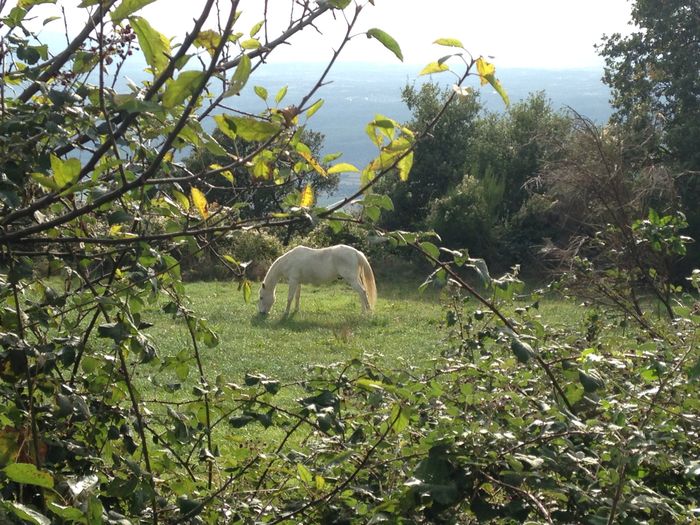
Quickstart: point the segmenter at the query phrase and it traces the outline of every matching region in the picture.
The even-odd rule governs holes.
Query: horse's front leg
[[[288,316],[290,311],[291,305],[293,300],[297,297],[297,310],[298,308],[298,298],[300,290],[300,284],[295,281],[290,281],[289,283],[287,303],[286,309],[284,315]]]

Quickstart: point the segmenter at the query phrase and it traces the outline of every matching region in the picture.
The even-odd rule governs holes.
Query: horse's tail
[[[358,258],[360,263],[358,266],[358,273],[359,279],[366,291],[370,310],[373,310],[376,303],[377,297],[376,285],[373,271],[365,255],[361,252],[357,250]]]

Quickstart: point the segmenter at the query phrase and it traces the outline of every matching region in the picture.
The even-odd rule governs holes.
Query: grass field
[[[420,282],[380,286],[378,302],[374,314],[362,313],[357,295],[342,282],[320,287],[305,286],[302,291],[301,311],[286,319],[282,315],[286,301],[287,285],[280,284],[277,291],[277,302],[268,318],[261,318],[257,313],[256,299],[259,284],[254,285],[252,302],[246,303],[234,283],[216,282],[186,284],[186,290],[191,302],[189,306],[197,315],[206,318],[210,327],[221,337],[218,347],[202,349],[206,376],[223,375],[227,381],[238,382],[249,372],[260,373],[288,383],[298,380],[308,366],[341,361],[360,355],[378,356],[378,361],[397,368],[425,363],[439,354],[443,344],[444,332],[439,329],[444,313],[437,291],[420,294],[417,289]],[[182,322],[155,308],[146,314],[146,319],[155,324],[149,331],[164,358],[191,347],[189,335]]]

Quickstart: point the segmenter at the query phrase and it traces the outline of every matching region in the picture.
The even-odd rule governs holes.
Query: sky
[[[377,26],[388,33],[400,44],[406,63],[423,65],[444,55],[450,50],[433,44],[437,38],[458,38],[473,56],[490,56],[499,67],[550,68],[586,68],[599,67],[603,64],[594,47],[605,34],[628,33],[631,7],[629,0],[432,0],[375,0],[375,6],[368,5],[364,8],[354,37],[341,56],[341,60],[382,63],[394,63],[398,60],[376,41],[367,39],[362,32]],[[291,46],[284,46],[275,52],[274,61],[305,62],[326,61],[340,41],[346,27],[341,15],[336,14],[336,20],[328,14],[317,25],[318,32],[311,29],[293,38]],[[168,36],[183,37],[204,1],[200,0],[158,0],[138,13],[148,19],[156,29]],[[245,32],[262,18],[262,0],[242,0],[239,7],[243,13],[236,29]],[[268,0],[271,14],[271,29],[282,26],[288,21],[290,0]],[[75,8],[79,0],[56,0],[57,4],[65,7],[69,26],[78,28],[85,18]],[[43,31],[63,31],[63,21],[53,21]],[[39,21],[52,6],[37,6],[33,12]],[[354,8],[348,7],[345,12],[350,16]],[[219,0],[222,6],[228,5],[225,0]]]

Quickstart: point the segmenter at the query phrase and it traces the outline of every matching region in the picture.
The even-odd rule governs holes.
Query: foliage
[[[394,208],[382,218],[382,224],[401,229],[427,228],[435,230],[449,247],[469,247],[470,252],[489,259],[503,269],[522,261],[536,259],[531,247],[543,244],[544,238],[556,233],[556,224],[528,214],[533,208],[527,201],[542,203],[541,190],[529,183],[537,177],[546,164],[559,157],[571,131],[571,118],[563,113],[554,111],[543,93],[537,93],[520,102],[510,105],[504,114],[493,113],[481,115],[475,100],[467,115],[464,108],[448,109],[446,115],[455,117],[443,120],[435,139],[419,144],[418,155],[411,178],[406,184],[389,181],[379,187],[392,197]],[[413,87],[404,90],[404,97],[414,115],[414,121],[426,120],[447,93],[433,84],[425,84],[418,93]],[[456,124],[453,119],[461,119],[461,124]],[[539,227],[542,222],[547,224],[546,228]]]
[[[410,179],[405,182],[385,179],[378,191],[387,193],[393,201],[394,210],[383,217],[382,224],[389,228],[419,229],[428,213],[431,201],[442,196],[451,188],[461,181],[467,159],[467,145],[474,133],[475,120],[480,107],[476,94],[468,94],[449,106],[429,137],[418,143],[415,153],[415,159]],[[429,82],[422,85],[418,89],[414,86],[406,86],[402,93],[402,98],[413,113],[413,118],[407,125],[412,128],[421,128],[433,118],[452,92],[435,83]]]
[[[248,170],[241,167],[222,171],[210,177],[196,179],[193,184],[184,184],[185,189],[194,186],[202,190],[210,202],[216,202],[225,206],[235,206],[240,209],[241,217],[257,217],[274,212],[281,212],[284,208],[284,197],[290,193],[290,189],[300,192],[309,183],[316,193],[331,192],[337,188],[339,178],[338,174],[322,175],[306,164],[301,156],[290,152],[291,157],[283,160],[278,159],[271,176],[267,178],[257,177]],[[260,143],[251,143],[229,137],[217,128],[211,136],[221,145],[226,154],[212,152],[205,150],[197,150],[185,160],[186,171],[190,173],[200,173],[211,168],[218,171],[217,167],[222,167],[229,162],[231,158],[243,157],[260,147]],[[308,146],[314,158],[318,158],[323,142],[323,134],[302,128],[299,137],[302,143]],[[293,170],[296,163],[307,167],[305,172],[300,166]],[[285,173],[293,175],[285,177]]]
[[[447,246],[458,247],[468,246],[471,252],[490,259],[495,255],[492,250],[494,242],[493,235],[493,230],[496,219],[494,208],[500,204],[503,196],[504,186],[496,184],[496,191],[489,193],[487,189],[487,185],[471,176],[466,175],[461,183],[441,198],[435,199],[431,206],[430,214],[425,221],[427,226],[438,233]],[[492,176],[483,180],[493,180]]]
[[[607,37],[599,49],[602,56],[606,58],[606,72],[604,80],[613,90],[613,102],[617,110],[616,119],[641,131],[650,125],[662,132],[660,143],[667,148],[673,159],[688,169],[697,170],[700,162],[696,145],[700,139],[700,102],[698,98],[697,86],[700,81],[700,44],[696,38],[700,28],[700,12],[697,4],[681,1],[638,0],[633,5],[631,22],[637,29],[627,36],[616,34]]]
[[[696,239],[700,238],[700,215],[696,204],[700,195],[700,154],[696,145],[700,142],[700,100],[698,89],[700,82],[700,43],[697,38],[700,28],[700,8],[695,2],[646,0],[637,0],[632,7],[632,21],[636,29],[627,36],[615,34],[606,38],[598,50],[606,61],[605,81],[612,89],[615,110],[614,121],[623,124],[634,141],[645,146],[649,155],[665,165],[676,174],[684,211],[689,224],[688,235]],[[697,260],[700,249],[696,244],[690,247],[690,260]],[[693,268],[691,263],[683,266],[686,272]]]
[[[401,59],[397,41],[378,28],[356,33],[361,13],[371,10],[373,1],[287,2],[282,28],[269,20],[267,3],[237,2],[224,6],[213,0],[202,2],[189,30],[173,40],[138,13],[153,0],[85,1],[68,13],[52,2],[25,0],[3,12],[2,81],[0,85],[0,244],[2,248],[0,335],[0,396],[2,517],[33,523],[217,522],[253,519],[257,514],[294,512],[284,504],[304,497],[308,508],[322,507],[305,485],[268,505],[272,480],[308,478],[298,457],[291,470],[261,453],[295,456],[286,445],[305,446],[297,428],[319,447],[317,430],[330,437],[334,422],[327,395],[298,409],[273,403],[282,386],[278,381],[252,374],[237,384],[204,367],[203,353],[221,342],[208,321],[190,309],[183,285],[183,262],[190,256],[206,272],[212,260],[227,264],[246,302],[253,296],[245,262],[225,252],[226,242],[246,244],[244,230],[309,227],[324,219],[333,225],[347,217],[339,208],[364,195],[358,204],[364,221],[373,222],[392,202],[367,190],[394,172],[404,181],[411,171],[415,141],[429,135],[444,108],[416,132],[381,114],[368,124],[367,133],[377,148],[377,156],[362,170],[363,188],[354,196],[330,209],[315,207],[314,181],[359,167],[316,158],[317,137],[305,131],[324,101],[316,96],[343,48],[357,36],[369,36]],[[322,19],[334,20],[345,32],[323,73],[305,95],[289,104],[283,87],[258,115],[236,109],[235,95],[250,88],[268,101],[266,87],[248,85],[254,70],[263,67],[275,50]],[[274,207],[247,208],[257,193],[218,202],[207,190],[212,178],[230,176],[284,189]],[[151,308],[159,307],[186,331],[175,355],[160,355],[158,338],[149,335]],[[54,49],[42,43],[41,24],[59,23],[64,16],[85,17],[84,27],[73,33],[66,22],[65,49]],[[254,421],[266,427],[281,424],[278,447],[264,451],[262,443],[248,440],[239,428]],[[122,87],[123,70],[146,65],[149,79]],[[222,162],[187,166],[178,161],[193,151],[206,152]],[[457,87],[476,72],[478,59],[461,59]],[[50,279],[35,271],[33,261],[48,260]],[[40,6],[58,15],[39,20],[33,15]],[[238,9],[261,20],[247,28]],[[250,244],[256,258],[264,244],[257,239]],[[314,479],[314,491],[323,490],[325,478]],[[316,424],[316,413],[326,411],[327,418]],[[492,68],[487,81],[496,82]]]
[[[182,254],[179,258],[180,265],[184,280],[188,281],[207,280],[229,280],[240,275],[254,281],[261,280],[272,262],[284,253],[282,242],[276,237],[264,231],[246,230],[232,232],[210,244],[207,249],[190,255]]]
[[[531,94],[527,99],[510,106],[504,115],[490,114],[478,120],[477,137],[471,141],[472,147],[469,153],[470,173],[479,179],[495,176],[502,180],[505,187],[504,197],[497,210],[500,219],[507,220],[519,211],[529,196],[526,186],[528,182],[539,173],[545,164],[554,158],[569,135],[571,124],[570,117],[553,109],[543,92]]]
[[[561,251],[550,245],[550,254],[560,257],[566,270],[577,268],[576,282],[582,293],[600,300],[626,306],[641,323],[644,316],[640,297],[648,292],[661,302],[670,317],[674,317],[671,297],[675,287],[675,262],[686,253],[685,244],[690,240],[681,233],[687,224],[681,211],[677,207],[675,183],[665,169],[657,167],[653,162],[641,155],[634,143],[630,145],[624,132],[612,127],[601,130],[585,119],[578,119],[574,135],[561,159],[551,164],[544,171],[541,179],[550,202],[556,202],[556,212],[570,229],[569,246]]]

